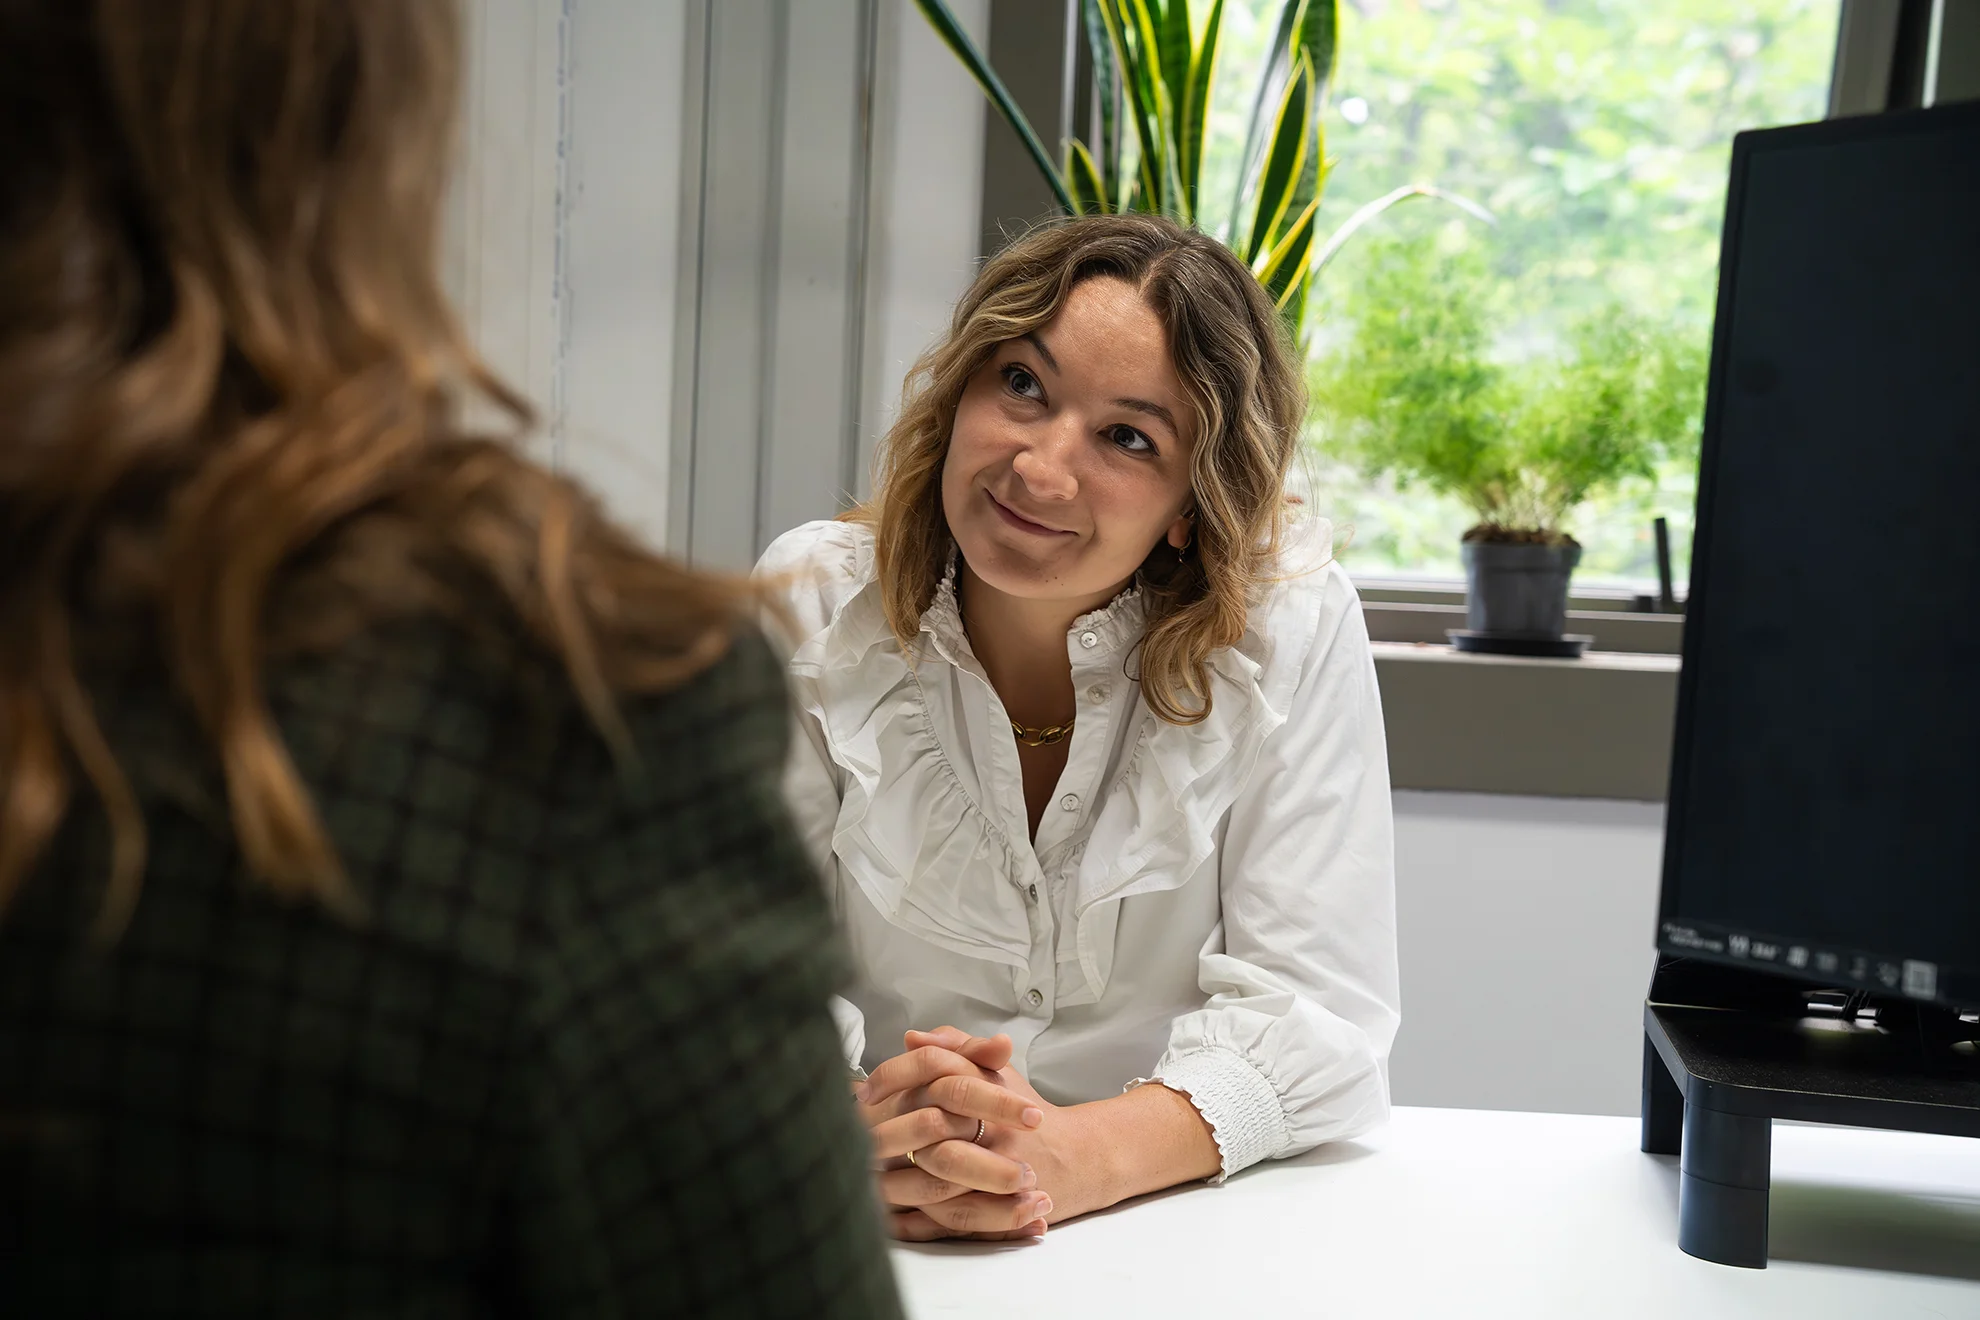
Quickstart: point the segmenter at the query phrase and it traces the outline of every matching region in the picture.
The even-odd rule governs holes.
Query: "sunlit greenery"
[[[1503,538],[1558,540],[1577,531],[1571,517],[1590,497],[1654,481],[1663,462],[1695,462],[1696,415],[1702,398],[1704,356],[1693,336],[1615,302],[1572,315],[1556,347],[1508,359],[1494,350],[1521,309],[1507,297],[1515,285],[1495,278],[1486,260],[1489,244],[1466,232],[1433,237],[1376,239],[1330,293],[1351,311],[1352,329],[1311,367],[1314,421],[1327,451],[1371,480],[1390,475],[1405,491],[1457,499],[1483,532]],[[1396,555],[1397,545],[1364,542],[1359,553]]]
[[[1396,186],[1425,179],[1486,203],[1499,219],[1489,231],[1443,208],[1397,208],[1381,224],[1400,238],[1452,248],[1475,244],[1486,271],[1492,361],[1503,364],[1570,357],[1576,319],[1612,304],[1703,349],[1709,336],[1729,145],[1739,129],[1818,118],[1825,104],[1838,15],[1834,0],[1349,0],[1341,5],[1339,63],[1324,124],[1333,165],[1321,209],[1322,230]],[[1356,531],[1346,558],[1356,573],[1458,576],[1458,536],[1476,517],[1460,499],[1364,478],[1346,465],[1322,466],[1316,503]],[[1659,513],[1672,519],[1680,582],[1687,563],[1695,464],[1682,456],[1659,464],[1654,479],[1626,485],[1582,507],[1572,524],[1585,549],[1580,579],[1646,579],[1653,575],[1650,522]],[[1335,353],[1356,316],[1352,291],[1369,287],[1366,265],[1410,248],[1358,243],[1348,245],[1314,291],[1322,322],[1315,353]],[[1222,78],[1213,101],[1203,189],[1206,199],[1228,196],[1243,135],[1245,78]],[[1224,60],[1236,68],[1256,67],[1270,34],[1273,0],[1226,0]]]

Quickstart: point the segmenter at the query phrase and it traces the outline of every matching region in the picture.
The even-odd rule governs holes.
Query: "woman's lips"
[[[1002,519],[1013,528],[1039,537],[1055,537],[1072,533],[1042,524],[1018,514],[1000,501],[986,490],[988,498]]]

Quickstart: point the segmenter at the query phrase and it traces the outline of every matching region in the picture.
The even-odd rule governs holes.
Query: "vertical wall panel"
[[[979,254],[985,98],[909,0],[882,0],[877,34],[872,201],[860,461],[861,494],[866,493],[873,446],[897,414],[902,381],[914,362],[944,331],[955,303],[975,273]],[[952,0],[951,9],[981,47],[988,43],[989,0]]]
[[[774,288],[776,226],[771,222],[776,170],[776,119],[783,4],[776,0],[717,0],[706,5],[705,91],[699,229],[692,255],[699,318],[687,385],[692,390],[689,436],[674,438],[692,446],[685,547],[694,562],[726,569],[744,569],[755,559],[760,437],[764,423],[768,353],[766,302]]]
[[[698,563],[732,570],[748,568],[774,536],[807,519],[833,516],[864,492],[874,439],[891,418],[904,371],[940,331],[977,258],[983,127],[982,95],[908,0],[689,0],[685,21],[683,205],[673,399],[674,452],[669,545]],[[980,39],[986,27],[987,0],[960,0],[955,9]]]
[[[867,148],[863,107],[872,29],[873,0],[803,0],[789,6],[779,162],[775,297],[770,308],[767,409],[760,462],[755,534],[760,547],[792,525],[838,512],[853,498],[848,445],[856,443],[859,348],[864,328],[858,285],[863,261]]]
[[[686,0],[573,0],[565,179],[565,341],[560,466],[598,494],[614,517],[656,547],[664,542],[667,520],[681,220],[686,56]]]
[[[445,270],[469,336],[497,373],[527,396],[544,415],[545,424],[533,438],[532,451],[548,462],[554,454],[555,413],[561,396],[562,320],[559,222],[567,23],[570,0],[478,0],[466,7],[466,70],[461,151],[449,212]]]

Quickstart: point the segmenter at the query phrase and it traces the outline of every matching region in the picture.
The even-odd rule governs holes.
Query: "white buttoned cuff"
[[[1210,1182],[1217,1183],[1253,1164],[1275,1156],[1290,1145],[1290,1132],[1280,1098],[1267,1078],[1245,1058],[1231,1049],[1213,1046],[1194,1050],[1166,1059],[1152,1079],[1187,1096],[1212,1129],[1222,1159],[1222,1171]]]

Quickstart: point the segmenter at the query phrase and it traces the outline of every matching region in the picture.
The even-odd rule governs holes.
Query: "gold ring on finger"
[[[907,1161],[910,1167],[919,1168],[918,1164],[916,1160],[914,1152],[911,1150],[905,1154]]]
[[[978,1127],[974,1135],[971,1139],[972,1144],[980,1144],[986,1130],[986,1120],[979,1118]]]

